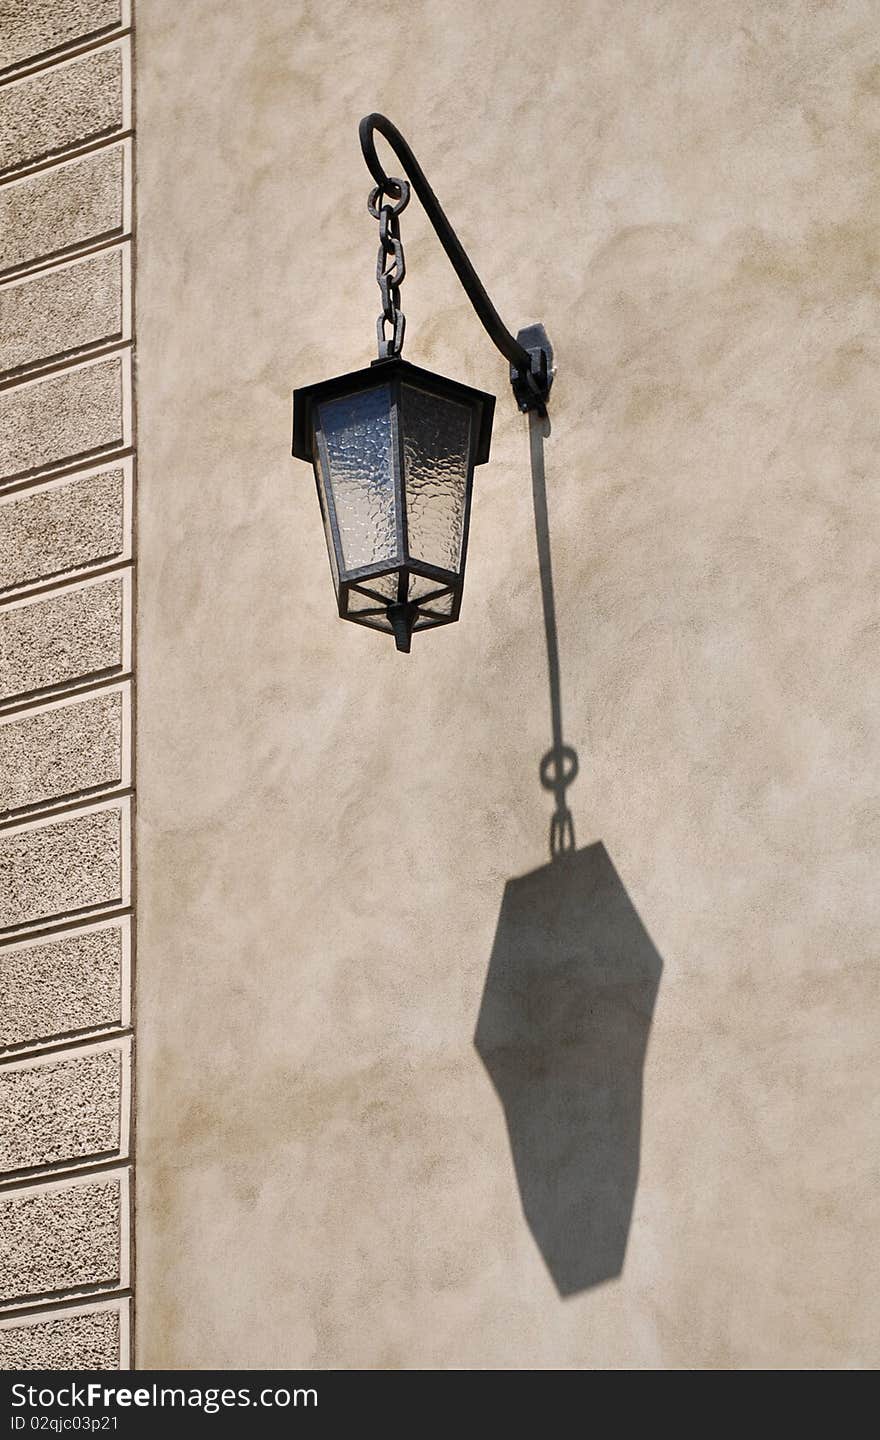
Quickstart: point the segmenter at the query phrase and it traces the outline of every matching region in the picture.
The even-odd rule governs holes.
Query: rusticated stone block
[[[123,274],[124,250],[120,248],[103,251],[35,276],[9,282],[0,289],[0,377],[42,363],[49,363],[99,345],[121,340],[127,327],[123,311]]]
[[[0,700],[7,700],[32,692],[120,669],[124,658],[124,580],[120,575],[108,579],[0,610]]]
[[[126,219],[124,189],[127,152],[122,142],[0,187],[0,274],[117,234],[124,228]]]
[[[127,1330],[127,1301],[81,1309],[59,1311],[49,1316],[0,1322],[0,1371],[50,1370],[115,1370],[127,1367],[127,1358],[123,1353],[124,1334]]]
[[[123,900],[125,876],[121,830],[122,806],[118,804],[0,832],[0,929],[20,926]]]
[[[50,467],[72,462],[121,446],[125,442],[124,367],[129,364],[127,354],[109,357],[0,392],[0,482],[17,479]]]
[[[76,1291],[85,1286],[120,1284],[126,1257],[122,1249],[125,1195],[122,1175],[112,1174],[95,1179],[12,1191],[0,1195],[0,1304],[11,1304],[63,1292]]]
[[[0,592],[71,574],[85,567],[124,558],[127,552],[126,517],[126,465],[60,481],[0,499]]]
[[[0,819],[12,812],[121,783],[123,776],[123,707],[129,693],[115,689],[77,702],[66,703],[0,723]]]
[[[108,925],[78,930],[67,935],[0,948],[0,1050],[15,1045],[36,1044],[77,1032],[126,1023],[128,1010],[123,1008],[123,978],[127,979],[127,920]]]
[[[92,39],[120,24],[122,17],[122,0],[64,0],[63,4],[55,0],[5,0],[0,17],[3,22],[0,32],[0,71],[37,60],[66,46]]]
[[[64,1057],[25,1062],[0,1068],[0,1173],[36,1169],[61,1163],[119,1154],[121,1143],[121,1108],[123,1049],[123,1041],[108,1048],[94,1048]]]
[[[122,129],[124,121],[122,50],[119,45],[112,45],[0,88],[0,175],[39,162],[79,145],[110,135]]]

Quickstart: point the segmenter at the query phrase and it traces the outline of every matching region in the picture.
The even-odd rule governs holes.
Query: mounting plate
[[[510,369],[510,378],[518,408],[524,413],[535,411],[542,415],[546,414],[547,401],[554,377],[553,350],[545,329],[541,323],[522,328],[517,334],[516,341],[529,353],[531,364],[529,371],[511,364]]]

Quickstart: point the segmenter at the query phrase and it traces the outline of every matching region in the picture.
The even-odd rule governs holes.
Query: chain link
[[[410,186],[405,180],[389,177],[386,186],[377,186],[370,193],[368,200],[368,212],[379,221],[379,246],[376,270],[382,305],[382,313],[377,320],[378,355],[380,359],[393,358],[401,353],[405,330],[405,318],[400,307],[400,286],[405,276],[405,261],[400,235],[399,216],[410,200]],[[389,335],[385,329],[388,325],[392,328]]]

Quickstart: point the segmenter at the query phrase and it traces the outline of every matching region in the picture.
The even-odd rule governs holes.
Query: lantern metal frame
[[[294,391],[293,455],[313,463],[319,502],[326,517],[336,561],[338,614],[342,618],[387,634],[390,627],[379,618],[386,616],[399,649],[409,650],[409,634],[457,621],[460,612],[466,561],[474,467],[488,461],[495,397],[397,358],[374,361],[369,367]],[[367,565],[349,568],[344,565],[344,546],[336,512],[329,462],[320,424],[320,406],[325,402],[385,386],[389,386],[392,442],[391,459],[395,496],[396,556]],[[471,418],[459,565],[455,572],[429,563],[410,554],[407,514],[405,447],[405,425],[400,423],[402,385],[467,408]],[[399,578],[397,598],[385,596],[370,588],[369,581],[397,572]],[[409,579],[412,574],[437,582],[436,588],[418,598],[409,596]],[[376,600],[376,608],[351,610],[351,593]],[[430,609],[430,602],[452,593],[451,611],[447,614]],[[323,488],[317,472],[319,464],[328,478]]]

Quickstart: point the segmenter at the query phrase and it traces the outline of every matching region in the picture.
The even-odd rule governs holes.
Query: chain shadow
[[[623,1268],[639,1173],[643,1066],[663,962],[643,925],[602,842],[578,850],[566,794],[578,771],[578,754],[563,741],[559,665],[543,453],[549,422],[530,416],[531,470],[547,649],[553,744],[540,763],[540,783],[554,795],[549,864],[506,883],[473,1042],[503,1106],[524,1215],[560,1295],[566,1297],[618,1276]]]

